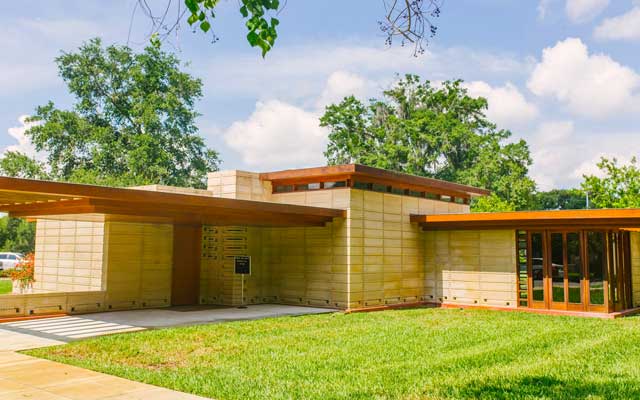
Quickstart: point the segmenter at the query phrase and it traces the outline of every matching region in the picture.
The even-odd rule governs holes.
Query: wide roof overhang
[[[421,214],[410,215],[411,222],[418,223],[425,230],[458,230],[481,229],[559,229],[575,227],[585,228],[622,229],[637,230],[640,226],[640,209],[596,209],[594,210],[563,210],[541,211],[504,212],[482,213],[452,214],[425,215]]]
[[[250,226],[321,226],[335,218],[344,217],[346,210],[223,198],[203,195],[172,193],[130,188],[120,188],[4,177],[0,177],[0,212],[7,212],[11,217],[63,219],[70,220],[153,222],[183,224],[237,225]]]

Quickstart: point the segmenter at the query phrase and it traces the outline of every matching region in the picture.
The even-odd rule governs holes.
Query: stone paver
[[[29,398],[41,400],[122,400],[127,399],[138,400],[188,400],[205,399],[201,397],[128,380],[76,367],[45,360],[39,359],[9,351],[1,351],[0,356],[0,398],[4,400]]]

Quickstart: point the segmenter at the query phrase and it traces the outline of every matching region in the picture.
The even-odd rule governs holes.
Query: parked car
[[[1,252],[0,255],[0,270],[4,270],[13,268],[21,261],[24,256],[19,253]]]

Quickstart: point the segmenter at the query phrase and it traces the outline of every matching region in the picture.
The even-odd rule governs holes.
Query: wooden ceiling
[[[167,222],[183,224],[243,225],[248,226],[320,226],[337,218],[344,217],[345,210],[212,197],[124,188],[118,188],[23,179],[18,178],[0,177],[0,212],[7,212],[10,216],[28,218],[66,216],[70,219],[95,219],[97,215],[105,215],[105,220],[129,220],[139,222]]]
[[[449,230],[482,229],[560,229],[576,227],[587,228],[633,229],[640,226],[640,209],[596,209],[594,210],[563,210],[541,211],[504,212],[486,213],[450,214],[426,215],[411,215],[411,222],[418,223],[425,230]]]

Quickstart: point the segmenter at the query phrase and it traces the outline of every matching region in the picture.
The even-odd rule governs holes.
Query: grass
[[[28,351],[29,354],[173,389],[219,399],[534,399],[569,399],[592,398],[619,399],[640,398],[640,318],[606,320],[473,310],[414,309],[348,315],[337,314],[279,318],[157,330],[91,339],[57,347]]]
[[[4,279],[0,279],[0,294],[6,294],[11,293],[12,289],[12,281],[10,280]]]

